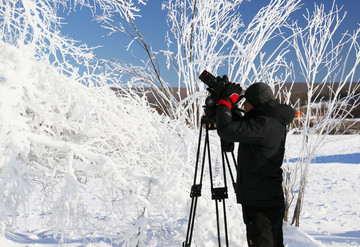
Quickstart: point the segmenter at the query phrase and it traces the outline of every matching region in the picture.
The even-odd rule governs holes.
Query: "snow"
[[[1,155],[0,159],[1,181],[0,246],[86,246],[90,247],[119,246],[179,246],[185,239],[190,202],[189,193],[193,177],[198,133],[173,120],[160,116],[147,105],[145,99],[126,94],[119,99],[107,88],[89,88],[60,73],[49,63],[35,58],[32,46],[14,46],[0,42],[0,65]],[[342,136],[329,136],[310,167],[309,180],[299,229],[285,222],[284,231],[285,242],[288,247],[335,246],[360,246],[360,196],[360,135],[346,135]],[[198,213],[194,235],[196,246],[217,246],[214,206],[209,194],[208,177],[205,173],[203,196],[199,198]],[[230,246],[245,246],[245,231],[241,216],[241,206],[236,204],[234,196],[230,191],[227,207]],[[291,160],[296,158],[296,150],[299,136],[293,135],[288,138],[287,153]],[[220,160],[217,134],[212,131],[210,140],[216,163]]]
[[[359,222],[360,214],[360,199],[359,195],[360,189],[360,135],[345,135],[343,136],[328,136],[327,141],[319,152],[317,157],[310,168],[308,188],[305,197],[305,202],[301,219],[300,228],[310,235],[324,244],[324,246],[360,246],[360,226]]]

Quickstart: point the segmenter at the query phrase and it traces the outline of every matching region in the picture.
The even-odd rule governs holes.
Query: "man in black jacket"
[[[248,245],[252,247],[283,247],[283,238],[282,225],[284,213],[284,199],[282,187],[282,171],[281,167],[283,160],[285,148],[286,130],[286,125],[291,123],[295,115],[293,108],[284,104],[280,104],[278,100],[274,99],[273,93],[270,87],[264,83],[257,83],[253,84],[245,91],[243,107],[245,111],[245,115],[238,120],[233,120],[231,108],[238,98],[241,93],[241,89],[239,85],[234,83],[229,83],[225,87],[220,96],[221,100],[219,101],[216,114],[216,123],[218,135],[226,142],[239,142],[238,157],[238,165],[236,187],[237,202],[242,204],[243,214],[243,219],[246,226]]]

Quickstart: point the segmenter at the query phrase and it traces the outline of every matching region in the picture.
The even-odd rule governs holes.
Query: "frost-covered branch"
[[[85,45],[80,45],[75,41],[60,34],[61,19],[55,14],[61,6],[65,7],[68,1],[58,0],[41,0],[37,1],[23,0],[2,0],[0,3],[0,39],[8,43],[16,45],[20,45],[24,44],[31,45],[36,49],[36,53],[39,58],[45,59],[50,61],[65,73],[70,75],[78,69],[73,66],[73,63],[82,64],[85,68],[89,66],[90,60],[94,58],[92,50]]]
[[[239,81],[243,84],[251,84],[255,82],[264,81],[270,84],[273,89],[275,85],[274,78],[275,71],[280,68],[279,63],[284,61],[284,57],[288,51],[282,42],[273,49],[273,53],[269,54],[262,53],[262,50],[266,44],[270,42],[280,35],[276,33],[286,22],[291,14],[298,9],[300,1],[296,0],[286,1],[281,1],[272,1],[266,6],[261,9],[256,15],[241,35],[237,39],[237,40],[232,47],[232,54],[239,54],[234,56],[229,56],[228,63],[228,74],[235,81]],[[260,65],[256,62],[256,58],[260,60]],[[273,76],[267,76],[268,73]],[[287,63],[286,67],[290,65]]]

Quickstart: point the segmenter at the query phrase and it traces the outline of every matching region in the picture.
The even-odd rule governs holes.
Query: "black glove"
[[[242,91],[242,89],[240,85],[235,83],[227,83],[224,88],[220,95],[220,102],[219,100],[218,105],[222,104],[227,106],[231,109],[233,104],[236,104],[240,99],[240,95]]]
[[[220,98],[221,93],[226,85],[229,84],[229,81],[227,76],[225,75],[222,76],[224,77],[217,76],[216,78],[216,82],[214,86],[212,88],[212,92],[215,96]]]

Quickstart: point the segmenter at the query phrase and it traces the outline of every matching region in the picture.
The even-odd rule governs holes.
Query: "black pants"
[[[246,232],[248,244],[249,247],[284,247],[283,242],[283,232],[282,228],[284,213],[284,206],[275,207],[267,208],[251,207],[242,205],[243,213],[243,218],[246,225]]]

